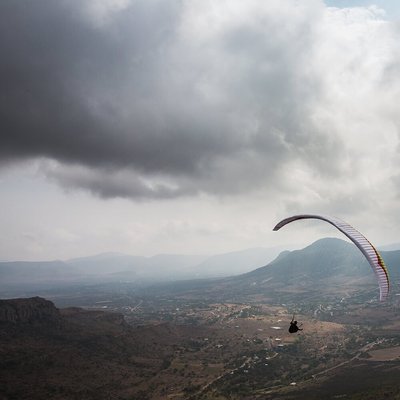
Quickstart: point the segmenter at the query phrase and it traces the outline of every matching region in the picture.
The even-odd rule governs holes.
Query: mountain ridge
[[[60,261],[54,263],[48,262],[38,269],[33,277],[28,274],[30,265],[36,264],[23,263],[14,283],[9,276],[4,276],[10,269],[10,263],[0,263],[0,288],[5,294],[10,287],[21,289],[21,282],[36,289],[47,283],[47,288],[53,285],[112,283],[113,284],[138,285],[144,288],[156,284],[152,290],[161,290],[160,285],[164,285],[165,291],[170,281],[170,290],[179,291],[189,288],[224,294],[224,290],[231,293],[256,294],[285,290],[290,287],[294,290],[313,290],[318,286],[331,288],[336,287],[360,287],[365,284],[373,288],[378,288],[372,269],[365,258],[356,246],[350,242],[336,238],[322,238],[301,249],[281,252],[272,260],[259,267],[247,272],[241,274],[226,276],[219,276],[215,268],[213,277],[208,276],[204,262],[199,264],[206,274],[198,275],[195,267],[181,268],[186,270],[179,275],[170,272],[177,269],[177,256],[173,255],[169,259],[172,265],[167,268],[167,263],[153,268],[148,263],[147,270],[125,268],[131,259],[122,258],[123,263],[116,267],[115,272],[108,274],[96,273],[96,264],[90,257],[89,262],[92,270],[85,275],[77,264],[71,266]],[[398,267],[400,263],[400,250],[396,251],[381,251],[382,256],[388,267],[390,277],[393,282],[400,278]],[[224,269],[231,272],[235,270],[229,262],[239,256],[250,264],[249,251],[254,249],[246,251],[228,253],[223,256],[210,259],[209,266],[225,262]],[[51,280],[47,273],[54,265],[60,273],[59,278]],[[63,281],[63,274],[68,268],[76,274]],[[255,250],[255,259],[259,249]],[[178,257],[181,262],[186,259]]]
[[[211,256],[170,254],[160,254],[150,257],[135,256],[119,253],[103,253],[92,256],[75,258],[66,260],[42,261],[14,261],[0,262],[0,290],[9,289],[13,287],[35,285],[39,287],[43,285],[60,284],[71,284],[113,282],[123,281],[133,283],[143,283],[226,276],[243,273],[251,270],[272,260],[282,248],[254,248],[239,251],[219,254]]]
[[[200,279],[158,284],[146,287],[141,293],[150,293],[154,295],[177,295],[211,299],[216,302],[264,302],[270,304],[295,304],[301,302],[309,302],[313,298],[317,301],[339,301],[345,297],[355,298],[360,295],[363,301],[379,302],[379,287],[374,272],[364,256],[353,243],[338,238],[323,238],[299,250],[281,252],[273,261],[264,266],[243,274],[234,276],[209,279]],[[388,299],[394,299],[397,288],[395,282],[400,279],[398,265],[400,265],[400,251],[387,252],[380,252],[388,268],[391,286]]]

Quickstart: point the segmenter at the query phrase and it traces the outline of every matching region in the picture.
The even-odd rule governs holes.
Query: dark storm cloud
[[[139,99],[145,95],[150,79],[148,70],[153,68],[152,54],[145,54],[150,47],[155,52],[160,41],[167,40],[161,33],[168,35],[168,24],[173,22],[161,14],[152,16],[151,11],[162,13],[163,9],[148,10],[139,3],[129,13],[130,21],[121,13],[117,26],[101,29],[94,26],[70,5],[62,2],[40,1],[34,3],[12,2],[1,2],[1,45],[4,61],[1,65],[0,75],[2,92],[1,110],[2,130],[2,157],[43,155],[65,161],[74,161],[97,165],[108,163],[120,165],[134,163],[141,165],[155,146],[146,141],[146,127],[143,117],[128,131],[119,112],[118,95],[129,72],[129,83]],[[129,60],[136,55],[144,58],[143,67],[137,67]],[[140,105],[132,110],[140,116]],[[148,26],[143,22],[147,18]]]
[[[85,188],[103,197],[166,198],[203,192],[230,193],[273,182],[286,159],[300,157],[324,166],[323,152],[340,144],[314,130],[308,116],[307,103],[319,83],[302,69],[313,41],[309,18],[313,18],[312,6],[299,10],[299,17],[284,13],[268,12],[265,7],[260,7],[260,17],[253,20],[222,21],[214,34],[190,29],[193,16],[188,10],[191,2],[135,0],[122,9],[111,11],[103,22],[83,9],[79,3],[48,0],[21,2],[4,0],[0,6],[0,45],[2,56],[0,67],[0,123],[1,135],[0,158],[5,162],[41,157],[57,161],[42,168],[46,174],[67,188]],[[199,15],[198,20],[212,18],[208,15]]]

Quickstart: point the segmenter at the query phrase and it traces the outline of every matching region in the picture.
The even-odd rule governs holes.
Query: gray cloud
[[[55,161],[43,165],[42,172],[66,188],[84,188],[102,197],[168,198],[199,193],[229,194],[264,186],[271,186],[282,178],[285,163],[300,160],[323,175],[330,176],[343,173],[338,154],[345,154],[343,141],[336,133],[335,127],[320,127],[315,121],[312,107],[324,93],[324,87],[312,61],[317,35],[314,31],[322,17],[323,5],[317,0],[301,6],[292,0],[284,7],[273,1],[267,6],[255,1],[247,4],[217,5],[214,15],[211,6],[200,2],[134,0],[120,9],[109,11],[103,19],[82,8],[77,2],[42,0],[32,3],[7,1],[0,4],[0,45],[3,60],[0,64],[0,123],[1,135],[0,158],[4,163],[39,157]]]

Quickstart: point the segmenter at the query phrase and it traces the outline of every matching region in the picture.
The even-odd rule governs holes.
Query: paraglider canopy
[[[328,222],[334,226],[345,235],[357,246],[368,261],[377,278],[380,290],[380,300],[382,301],[387,298],[389,291],[389,280],[387,268],[381,256],[374,246],[359,232],[347,223],[335,217],[326,216],[320,215],[305,214],[301,215],[296,215],[285,219],[281,221],[275,226],[273,230],[276,231],[280,229],[287,224],[297,220],[306,219],[319,219]]]

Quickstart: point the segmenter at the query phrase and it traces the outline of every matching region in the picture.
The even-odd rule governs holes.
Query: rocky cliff
[[[59,311],[51,301],[38,297],[31,298],[25,298],[5,300],[0,300],[0,323],[26,324],[49,323],[59,323],[61,319]]]

